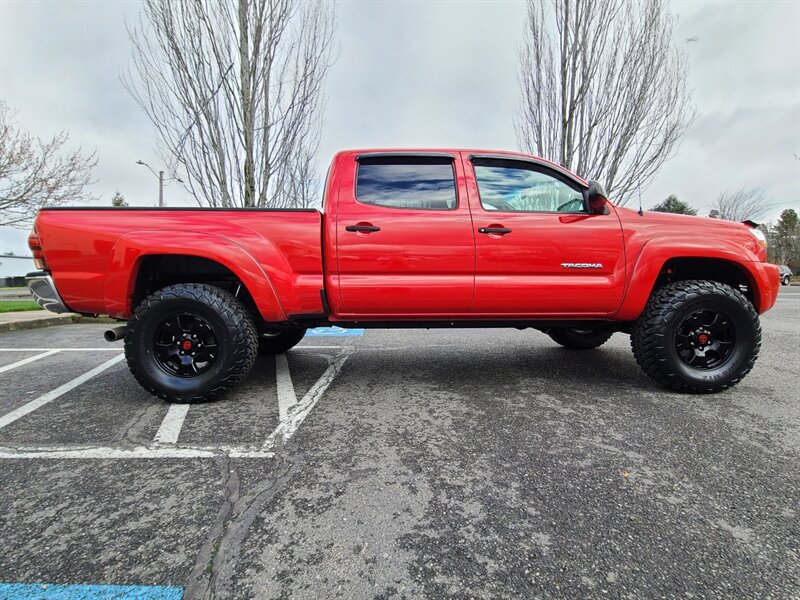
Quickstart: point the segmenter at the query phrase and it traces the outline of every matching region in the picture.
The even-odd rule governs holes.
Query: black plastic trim
[[[412,158],[416,157],[425,158],[447,158],[455,161],[455,155],[450,153],[440,152],[429,152],[421,151],[417,152],[409,151],[398,151],[396,152],[369,152],[360,154],[356,156],[356,160],[358,161],[365,158],[393,158],[397,157]]]
[[[581,328],[589,328],[601,325],[611,326],[616,331],[625,331],[628,323],[604,319],[582,319],[578,320],[560,319],[501,320],[444,320],[372,321],[329,321],[325,319],[320,320],[314,324],[321,327],[334,326],[346,328],[389,329],[401,328],[405,329],[464,328],[470,329],[479,328],[532,328],[541,330],[558,327]],[[303,316],[301,315],[293,315],[292,319]]]
[[[323,312],[319,313],[311,313],[293,314],[287,316],[290,321],[326,321],[330,313],[330,309],[326,293],[324,289],[320,289],[320,296],[323,309]]]
[[[377,226],[369,226],[353,225],[345,226],[345,230],[349,232],[363,232],[370,233],[377,232],[381,230],[381,228]]]

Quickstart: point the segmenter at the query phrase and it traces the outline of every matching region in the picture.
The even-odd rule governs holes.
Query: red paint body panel
[[[468,174],[468,190],[475,229],[482,227],[503,227],[513,230],[508,235],[476,235],[476,278],[472,312],[555,317],[578,315],[609,316],[618,309],[624,292],[625,274],[624,244],[621,226],[613,206],[607,215],[598,214],[514,213],[485,210],[481,205],[476,181],[470,162],[465,154],[464,164]],[[588,270],[563,268],[565,262],[602,264],[602,268]]]
[[[629,209],[617,208],[625,238],[626,253],[628,257],[626,294],[623,304],[615,316],[616,320],[633,320],[642,312],[662,267],[670,258],[712,258],[725,260],[738,266],[747,274],[753,291],[756,308],[761,314],[773,306],[777,297],[779,285],[778,267],[765,263],[766,251],[748,231],[746,226],[739,223],[699,217],[651,212],[645,212],[643,217]]]
[[[253,297],[263,318],[268,321],[284,321],[290,313],[321,313],[323,309],[319,291],[322,287],[321,217],[317,211],[300,212],[228,210],[86,210],[43,210],[37,218],[36,227],[56,285],[64,301],[72,310],[124,318],[130,315],[130,297],[141,258],[147,255],[180,254],[210,258],[229,268],[245,285]]]
[[[352,317],[431,314],[442,315],[461,314],[469,312],[473,292],[475,259],[473,230],[461,162],[454,159],[458,205],[455,210],[410,210],[363,204],[355,198],[356,153],[348,153],[340,157],[341,172],[334,232],[337,240],[337,260],[335,264],[338,274],[338,316],[347,319]],[[378,226],[382,230],[372,233],[348,232],[345,227],[358,224]]]
[[[250,292],[265,322],[284,322],[298,315],[319,315],[325,311],[319,292],[324,289],[329,305],[329,322],[479,320],[530,321],[538,318],[634,320],[641,312],[665,263],[672,258],[690,257],[724,259],[746,274],[759,313],[773,307],[779,284],[777,267],[765,263],[765,251],[743,224],[650,212],[643,214],[609,205],[609,214],[518,213],[483,210],[470,158],[471,154],[488,154],[537,160],[585,185],[584,181],[553,164],[514,153],[472,150],[402,150],[410,154],[440,153],[452,156],[456,180],[457,209],[450,211],[396,209],[360,203],[354,195],[358,154],[398,150],[341,151],[333,159],[326,182],[323,213],[308,211],[185,209],[45,209],[36,218],[38,236],[57,289],[69,309],[128,318],[139,265],[148,255],[179,254],[212,259],[231,270]],[[478,234],[479,227],[503,226],[513,230],[509,235]],[[374,233],[348,232],[346,226],[370,224],[382,228]],[[566,269],[562,263],[592,263],[602,266],[591,269]]]

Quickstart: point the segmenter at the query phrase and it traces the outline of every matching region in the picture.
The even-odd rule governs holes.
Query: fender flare
[[[126,318],[131,314],[131,298],[135,290],[136,280],[142,260],[146,256],[163,254],[193,256],[209,259],[219,263],[235,274],[250,293],[263,319],[269,322],[280,322],[288,319],[268,276],[255,258],[242,247],[226,238],[212,234],[192,231],[177,232],[173,231],[145,230],[129,232],[116,239],[111,250],[104,283],[104,304],[107,312],[111,317]]]
[[[759,260],[746,249],[723,238],[705,238],[699,241],[687,241],[682,244],[676,244],[675,238],[658,237],[647,241],[641,248],[629,271],[628,282],[620,309],[615,316],[616,320],[627,321],[635,320],[643,311],[664,264],[670,259],[683,258],[714,259],[723,260],[741,269],[749,281],[758,307],[760,288],[755,284],[756,280],[750,264]]]

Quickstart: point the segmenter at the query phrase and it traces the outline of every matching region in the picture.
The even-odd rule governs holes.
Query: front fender
[[[777,287],[772,285],[768,266],[761,262],[748,250],[726,239],[706,237],[698,240],[689,240],[676,244],[675,237],[653,238],[643,244],[627,278],[628,283],[621,307],[615,317],[619,321],[635,320],[643,311],[663,266],[671,258],[700,258],[725,260],[741,268],[748,277],[750,286],[753,291],[756,309],[761,313],[767,310],[774,304]]]
[[[104,304],[108,315],[118,318],[128,318],[131,313],[131,298],[134,292],[139,267],[143,258],[149,255],[171,254],[201,257],[218,262],[235,274],[250,293],[263,319],[269,322],[287,321],[286,313],[281,305],[269,278],[255,258],[239,245],[223,237],[212,234],[189,231],[180,232],[148,230],[129,232],[117,238],[113,245],[104,284]]]

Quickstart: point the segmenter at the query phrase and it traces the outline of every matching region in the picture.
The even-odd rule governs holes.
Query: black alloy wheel
[[[724,364],[732,355],[736,339],[735,331],[731,319],[723,313],[708,309],[697,311],[687,316],[678,327],[675,338],[675,347],[681,360],[686,364],[694,368],[707,370],[717,368]]]
[[[169,374],[181,377],[194,377],[200,375],[210,369],[216,360],[219,349],[213,330],[200,314],[184,310],[173,314],[164,319],[156,329],[153,344],[157,364]]]
[[[125,342],[125,351],[129,369],[136,379],[146,390],[163,399],[176,402],[197,402],[217,399],[237,384],[253,367],[258,351],[258,336],[252,315],[240,300],[225,290],[206,284],[173,284],[154,292],[139,304],[129,320]]]
[[[722,391],[739,383],[753,367],[760,351],[761,331],[758,315],[753,305],[739,290],[720,282],[704,280],[686,280],[668,284],[653,292],[644,310],[631,329],[631,346],[637,362],[647,375],[663,386],[676,391],[695,393],[712,393]]]

